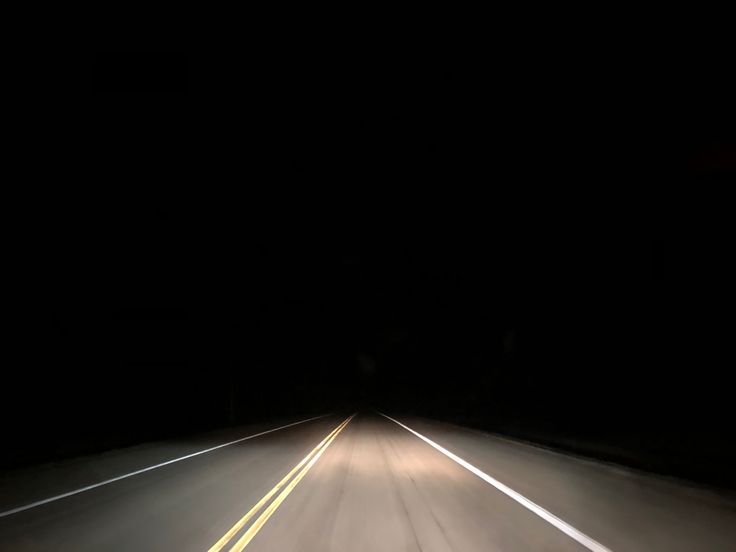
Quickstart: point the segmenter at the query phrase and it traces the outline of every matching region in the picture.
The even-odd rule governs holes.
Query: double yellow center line
[[[268,506],[230,549],[230,552],[237,552],[242,551],[258,532],[278,507],[317,461],[327,448],[337,436],[347,425],[355,415],[354,413],[340,424],[329,434],[277,484],[237,522],[233,526],[227,533],[210,548],[207,552],[217,552],[223,549],[233,538],[271,499],[281,488],[286,486],[277,497]]]

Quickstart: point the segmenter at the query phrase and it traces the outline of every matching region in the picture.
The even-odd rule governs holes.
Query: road
[[[461,427],[420,418],[389,417],[363,411],[354,416],[325,416],[282,427],[254,426],[210,434],[195,440],[151,444],[0,475],[0,551],[213,551],[220,550],[277,551],[459,551],[719,551],[736,551],[736,500],[730,495],[562,454]]]

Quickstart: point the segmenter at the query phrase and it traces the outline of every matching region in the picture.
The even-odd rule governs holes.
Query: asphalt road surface
[[[377,413],[360,413],[354,416],[331,415],[282,426],[253,426],[215,433],[189,440],[150,444],[0,475],[0,551],[197,551],[236,550],[285,552],[293,550],[321,552],[472,551],[736,551],[736,500],[730,495],[566,455],[456,426],[418,418],[386,417]]]

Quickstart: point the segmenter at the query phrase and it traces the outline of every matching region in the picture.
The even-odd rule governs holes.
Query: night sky
[[[32,262],[34,296],[22,320],[23,333],[32,336],[13,375],[11,396],[4,403],[12,448],[3,448],[2,465],[20,465],[245,422],[369,407],[436,417],[593,454],[720,484],[731,484],[726,467],[736,459],[730,402],[732,362],[731,282],[726,273],[734,249],[723,226],[731,216],[720,194],[734,176],[733,115],[724,69],[716,63],[638,59],[618,64],[612,56],[530,48],[505,55],[474,52],[381,55],[377,53],[303,50],[208,54],[179,51],[95,51],[62,60],[70,67],[62,75],[68,119],[50,161],[60,176],[41,217],[42,244]]]

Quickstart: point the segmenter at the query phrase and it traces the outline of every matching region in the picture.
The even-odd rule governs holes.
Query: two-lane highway
[[[171,443],[119,452],[111,466],[103,456],[75,460],[73,469],[63,463],[40,470],[19,472],[0,477],[0,550],[62,550],[293,551],[413,551],[660,550],[736,550],[736,502],[733,497],[569,456],[447,424],[364,412],[354,416],[327,416],[277,428],[263,428],[172,457]],[[34,480],[41,480],[51,492],[42,500]],[[96,471],[107,475],[94,480]],[[142,466],[143,456],[152,462]]]

